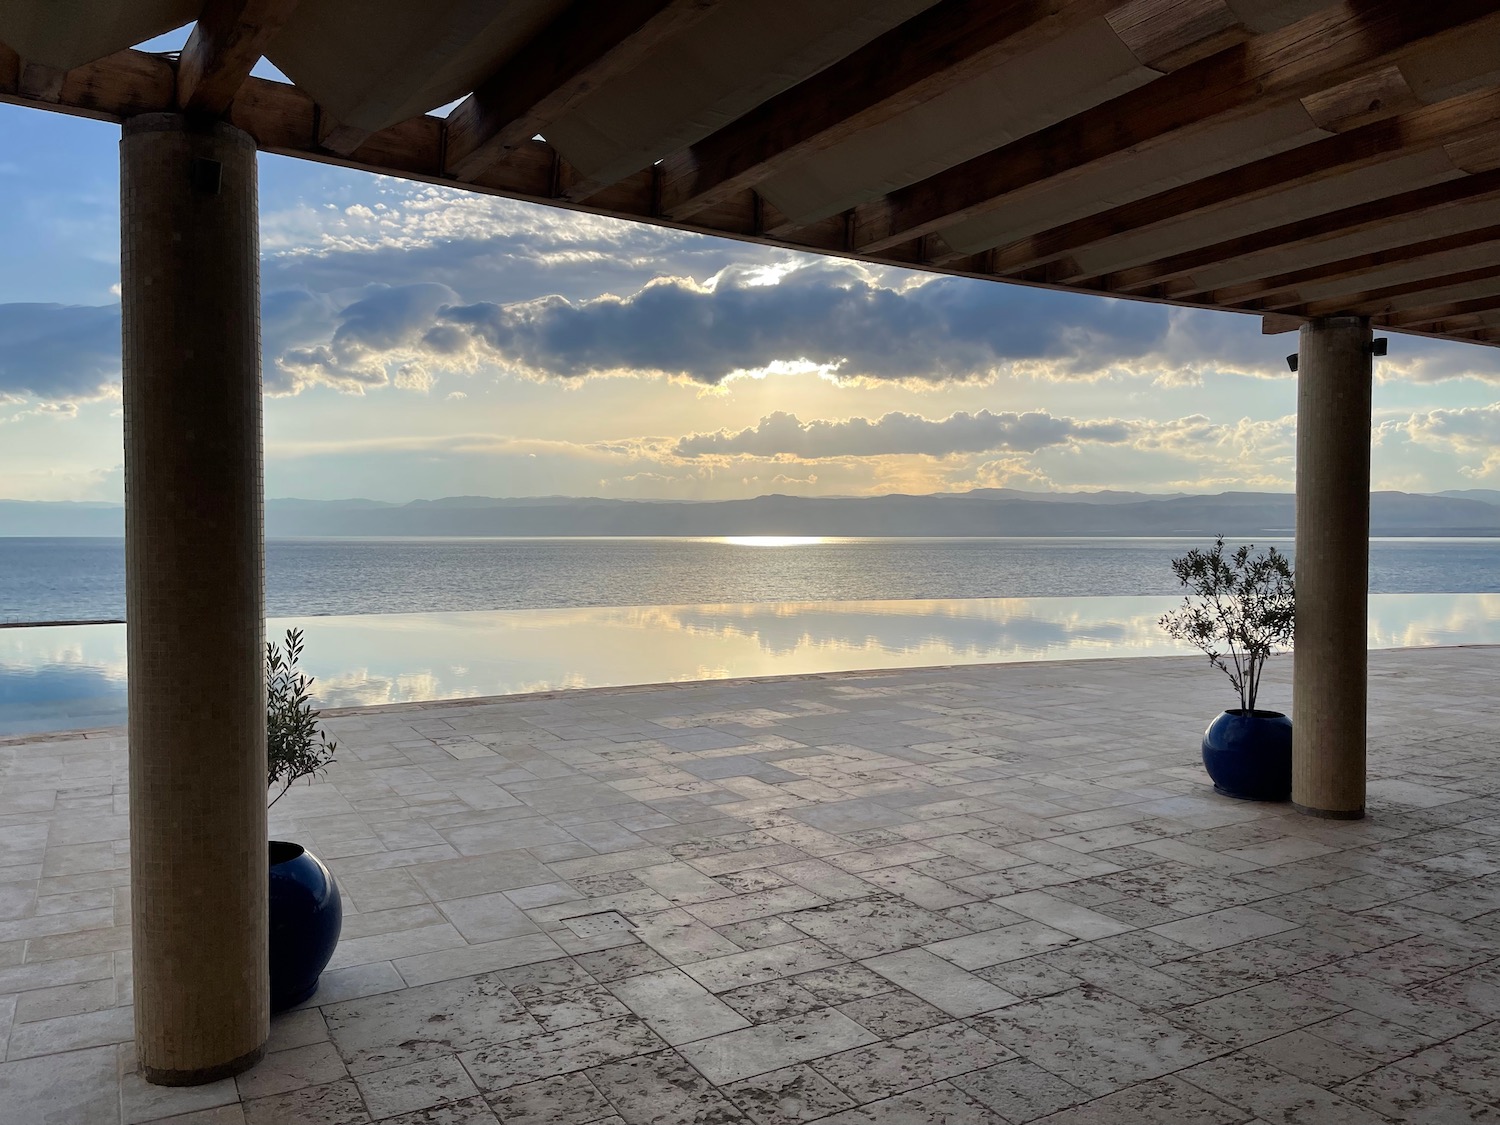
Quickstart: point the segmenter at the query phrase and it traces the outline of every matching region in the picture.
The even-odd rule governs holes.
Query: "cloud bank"
[[[1285,380],[1284,343],[1262,340],[1254,319],[945,277],[923,276],[830,259],[736,262],[701,280],[685,275],[651,277],[627,292],[476,301],[475,289],[488,288],[466,241],[455,269],[419,268],[422,279],[394,285],[378,280],[331,289],[314,282],[266,287],[262,319],[266,387],[270,394],[294,394],[320,384],[354,395],[389,386],[426,393],[446,378],[515,376],[575,383],[594,377],[671,378],[711,388],[737,376],[815,369],[836,382],[896,383],[918,389],[1018,379],[1033,382],[1140,381],[1170,390],[1226,373]],[[0,305],[0,393],[64,401],[97,397],[119,380],[119,306]],[[1500,352],[1404,337],[1381,367],[1382,374],[1412,383],[1468,378],[1500,383]],[[323,256],[286,253],[271,270],[281,282],[295,279],[299,264],[315,279],[329,268]],[[571,271],[576,258],[601,253],[599,237],[588,250],[573,246],[543,270]],[[444,247],[424,233],[406,251],[419,258],[440,256]],[[390,248],[358,251],[384,260]],[[338,275],[353,281],[347,260]]]
[[[736,432],[695,433],[681,438],[672,449],[679,457],[694,458],[705,455],[769,457],[789,456],[809,460],[840,457],[923,455],[942,458],[957,454],[1000,451],[1035,452],[1044,447],[1079,442],[1121,443],[1133,437],[1141,424],[1115,420],[1083,421],[1038,411],[994,413],[984,410],[975,413],[957,412],[943,419],[930,419],[910,413],[892,412],[874,420],[861,417],[803,422],[794,414],[779,411],[762,418],[757,426]]]
[[[34,398],[50,401],[85,401],[105,396],[118,384],[121,364],[121,326],[119,305],[85,306],[19,303],[0,305],[0,400]]]

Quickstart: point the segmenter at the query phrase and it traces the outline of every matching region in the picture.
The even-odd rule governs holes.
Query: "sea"
[[[1179,591],[1169,561],[1205,541],[1200,538],[824,538],[752,536],[739,538],[545,538],[272,539],[266,545],[266,612],[272,617],[694,604],[978,598],[1062,598],[1170,595]],[[107,538],[0,538],[0,623],[124,619],[124,540]],[[1500,593],[1500,538],[1375,539],[1371,545],[1370,591],[1380,593]],[[1266,538],[1255,542],[1293,555],[1292,540]]]
[[[1190,653],[1164,635],[1157,620],[1181,598],[1169,561],[1204,540],[1145,538],[825,538],[759,536],[718,538],[418,539],[272,539],[266,546],[267,634],[277,638],[293,626],[306,631],[305,669],[316,677],[313,695],[321,707],[342,707],[676,681],[882,668]],[[123,542],[117,538],[0,538],[0,737],[124,723],[126,676]],[[1371,648],[1500,643],[1500,539],[1375,539],[1371,545],[1369,643]],[[1292,554],[1291,540],[1263,539],[1256,542]]]

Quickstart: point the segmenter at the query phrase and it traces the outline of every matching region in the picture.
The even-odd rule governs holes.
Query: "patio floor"
[[[1230,698],[1227,683],[1197,660],[1158,659],[970,667],[605,690],[345,713],[332,720],[341,758],[325,781],[293,790],[273,811],[273,835],[304,843],[331,863],[344,891],[344,937],[313,1005],[275,1018],[267,1060],[240,1078],[185,1091],[148,1087],[132,1070],[124,740],[118,732],[0,744],[0,1122],[352,1125],[568,1125],[661,1122],[1180,1125],[1500,1122],[1500,648],[1372,652],[1370,819],[1340,824],[1214,796],[1196,760],[1195,732]],[[1290,662],[1274,663],[1267,703],[1285,707]]]

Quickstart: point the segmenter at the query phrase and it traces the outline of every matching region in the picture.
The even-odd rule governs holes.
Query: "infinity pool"
[[[293,624],[306,629],[305,669],[317,678],[315,692],[322,707],[341,707],[601,686],[896,667],[1177,654],[1194,651],[1168,641],[1156,623],[1161,613],[1179,603],[1172,596],[771,603],[336,616],[269,620],[268,636],[279,637]],[[126,650],[123,624],[0,628],[0,736],[118,725],[125,721]],[[1371,596],[1369,643],[1371,648],[1500,643],[1500,594],[1402,594]]]

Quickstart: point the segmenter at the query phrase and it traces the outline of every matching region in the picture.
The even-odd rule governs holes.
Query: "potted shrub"
[[[269,902],[271,1009],[276,1012],[294,1005],[312,995],[338,941],[342,920],[341,896],[333,876],[318,858],[296,842],[269,841]],[[268,790],[275,792],[269,804],[274,805],[298,779],[316,777],[332,763],[337,746],[319,726],[320,712],[311,707],[310,690],[313,680],[297,668],[303,648],[302,630],[292,629],[287,631],[284,648],[276,642],[267,641],[265,661],[267,700]]]
[[[1255,555],[1251,544],[1227,553],[1222,535],[1209,550],[1194,549],[1172,561],[1173,570],[1188,593],[1181,608],[1160,618],[1165,632],[1202,650],[1212,664],[1227,674],[1239,694],[1240,707],[1227,709],[1208,726],[1201,745],[1204,764],[1219,793],[1241,799],[1283,801],[1290,798],[1292,725],[1284,713],[1256,708],[1264,664],[1275,651],[1291,646],[1294,629],[1294,584],[1290,561],[1273,547]]]

